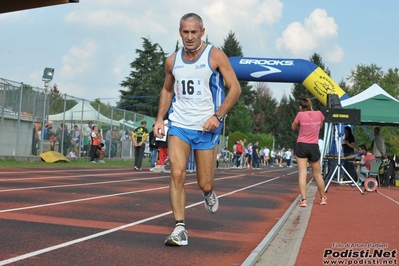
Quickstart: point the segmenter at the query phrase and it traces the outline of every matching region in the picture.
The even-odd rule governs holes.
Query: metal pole
[[[21,118],[22,107],[23,91],[23,84],[22,82],[20,88],[19,107],[18,114],[17,131],[17,135],[16,144],[15,148],[13,152],[13,155],[18,155],[19,153],[20,134]]]
[[[111,123],[110,127],[111,133],[111,139],[109,145],[109,147],[107,147],[109,151],[108,154],[108,158],[112,157],[111,156],[111,148],[113,144],[112,141],[112,134],[113,130],[112,132],[113,122],[113,114],[114,108],[112,108],[111,111]]]
[[[40,152],[41,153],[43,153],[44,134],[45,119],[46,109],[47,93],[47,89],[49,85],[50,84],[46,81],[45,80],[44,87],[45,85],[44,96],[43,113],[42,118],[41,135]]]
[[[66,94],[64,94],[64,101],[63,116],[63,120],[61,130],[62,130],[61,133],[61,154],[64,154],[64,146],[63,148],[64,144],[64,138],[67,136],[64,136],[65,119],[66,103]]]
[[[84,134],[83,129],[83,123],[84,107],[84,99],[82,99],[82,105],[81,120],[79,134],[79,147],[78,152],[80,153],[76,156],[81,157],[81,152],[82,154],[81,148],[83,141]],[[83,134],[80,134],[81,133]]]

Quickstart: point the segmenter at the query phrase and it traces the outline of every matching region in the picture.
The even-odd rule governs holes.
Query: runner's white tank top
[[[174,90],[174,96],[172,102],[172,107],[169,116],[171,122],[171,126],[175,126],[188,129],[202,131],[204,122],[211,117],[219,108],[225,97],[223,79],[221,73],[213,69],[210,65],[210,53],[213,47],[212,45],[207,45],[196,61],[190,62],[185,61],[183,57],[183,47],[176,52],[172,73],[175,77]],[[211,132],[219,134],[224,123],[220,123],[219,128]]]

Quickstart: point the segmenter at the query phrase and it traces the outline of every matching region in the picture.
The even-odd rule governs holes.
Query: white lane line
[[[17,175],[23,173],[21,174],[38,173],[54,173],[54,171],[61,172],[81,172],[88,171],[92,172],[92,171],[97,169],[103,171],[107,171],[126,170],[133,171],[133,168],[125,167],[127,168],[99,168],[81,169],[77,168],[71,169],[59,169],[45,170],[41,170],[35,171],[37,170],[27,171],[20,171],[16,170],[16,171],[5,172],[0,170],[1,174],[13,174]]]
[[[85,201],[101,199],[111,197],[133,194],[151,191],[159,190],[169,188],[169,184],[168,186],[166,186],[155,188],[141,190],[125,192],[121,193],[106,195],[87,198],[78,199],[74,200],[58,202],[51,203],[38,205],[30,206],[23,207],[10,209],[0,210],[0,213],[3,213],[17,211],[32,209],[45,207],[52,206],[67,204],[72,203],[81,202]]]
[[[39,177],[20,178],[16,179],[14,178],[4,179],[0,179],[0,182],[13,181],[19,181],[32,180],[51,179],[61,179],[66,178],[81,177],[104,176],[126,175],[130,175],[132,174],[131,172],[123,173],[115,172],[107,174],[100,174],[95,172],[90,174],[84,175],[77,175],[61,176],[57,176],[45,177],[47,176]],[[53,172],[52,172],[53,174],[55,173]]]
[[[151,191],[160,190],[169,188],[169,184],[168,186],[164,186],[160,187],[141,190],[133,191],[126,192],[99,196],[87,198],[58,202],[44,204],[24,207],[10,209],[0,210],[0,213],[5,213],[9,212],[25,210],[39,208],[51,206],[61,205],[66,204],[80,202],[92,200],[102,199],[112,197],[126,195],[140,193]],[[235,177],[246,176],[243,174],[239,175],[238,175],[221,178],[215,179],[215,181],[219,180],[237,178]],[[186,183],[186,185],[188,185],[197,184],[197,180],[193,182]]]
[[[0,265],[4,265],[25,259],[45,253],[72,245],[85,241],[121,230],[130,227],[160,218],[164,216],[172,214],[172,210],[164,213],[150,217],[131,223],[127,224],[117,227],[104,231],[84,237],[80,238],[70,241],[57,245],[42,249],[11,258],[6,260],[0,261]],[[223,197],[257,186],[273,181],[281,177],[277,177],[268,180],[251,185],[228,193],[226,193],[218,197]],[[186,209],[188,209],[198,205],[203,204],[203,201],[201,201],[187,206],[186,205]],[[197,183],[196,181],[191,183]]]
[[[169,178],[169,176],[161,176],[157,177],[150,177],[140,178],[121,180],[104,181],[100,182],[82,183],[77,184],[57,185],[50,186],[34,187],[18,188],[12,189],[0,190],[0,193],[7,192],[19,191],[32,190],[42,189],[55,188],[74,187],[79,186],[98,185],[114,183],[129,182],[147,180]],[[86,177],[84,176],[77,176],[80,177]]]
[[[378,194],[379,194],[385,197],[390,200],[399,205],[399,202],[392,198],[380,192],[380,190],[378,190]]]

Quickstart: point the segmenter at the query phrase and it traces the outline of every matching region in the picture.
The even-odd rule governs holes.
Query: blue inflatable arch
[[[229,60],[237,76],[238,80],[243,81],[268,82],[295,83],[300,83],[308,90],[326,107],[327,101],[327,94],[337,94],[341,101],[350,97],[322,70],[322,69],[315,64],[309,61],[301,59],[264,58],[246,57],[230,57]]]

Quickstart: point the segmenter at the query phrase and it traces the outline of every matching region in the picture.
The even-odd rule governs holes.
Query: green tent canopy
[[[373,85],[364,91],[360,93],[341,102],[342,107],[346,109],[360,109],[361,115],[361,124],[366,125],[390,125],[395,126],[399,125],[399,100],[398,100],[390,95],[377,84],[373,84]]]

